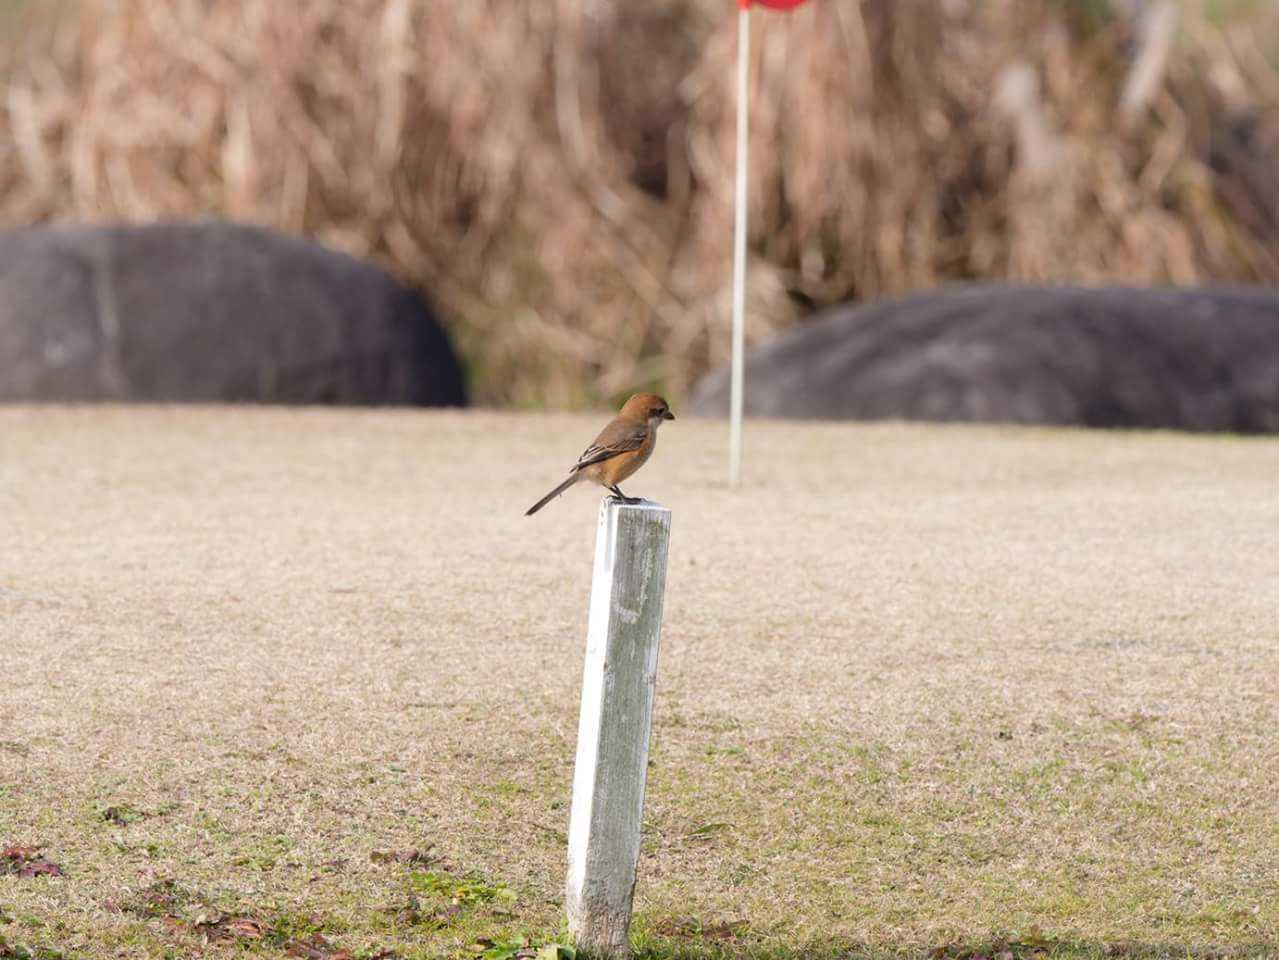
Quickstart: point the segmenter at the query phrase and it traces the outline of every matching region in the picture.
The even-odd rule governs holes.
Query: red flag
[[[787,10],[794,9],[806,1],[804,0],[739,0],[739,6],[743,9],[749,8],[754,3],[758,3],[762,6],[772,9],[779,10]]]

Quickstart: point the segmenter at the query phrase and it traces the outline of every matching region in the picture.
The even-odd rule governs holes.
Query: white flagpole
[[[748,117],[748,85],[750,54],[750,9],[748,0],[739,9],[735,206],[734,263],[732,303],[732,337],[729,482],[734,488],[740,483],[744,364],[744,325],[747,207]]]

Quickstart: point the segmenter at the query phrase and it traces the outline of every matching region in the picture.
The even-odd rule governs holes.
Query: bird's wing
[[[649,428],[647,422],[633,423],[615,420],[604,429],[590,446],[582,453],[571,472],[577,472],[590,465],[607,460],[619,454],[639,448],[646,440]]]

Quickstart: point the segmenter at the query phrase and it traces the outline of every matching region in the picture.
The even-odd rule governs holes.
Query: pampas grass
[[[649,385],[680,395],[697,375],[725,359],[730,252],[735,28],[732,4],[713,0],[630,5],[589,0],[311,0],[293,5],[264,0],[33,1],[7,55],[8,84],[0,115],[0,213],[5,223],[222,216],[266,224],[378,259],[431,296],[449,319],[471,367],[475,396],[490,403],[569,406],[609,400]],[[818,0],[789,15],[757,14],[753,65],[750,335],[756,339],[796,322],[810,307],[969,278],[1177,283],[1279,280],[1278,73],[1259,42],[1274,12],[1215,24],[1194,4],[1177,5],[1170,36],[1167,4],[997,0]]]

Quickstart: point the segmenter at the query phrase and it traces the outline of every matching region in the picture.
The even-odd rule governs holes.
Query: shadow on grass
[[[1256,940],[1232,944],[1155,943],[1130,941],[1038,940],[1028,942],[995,940],[984,943],[929,946],[921,945],[887,948],[842,941],[813,941],[788,944],[752,944],[749,939],[695,940],[646,935],[636,938],[635,960],[1104,960],[1264,960],[1271,960],[1279,955],[1279,941]]]

